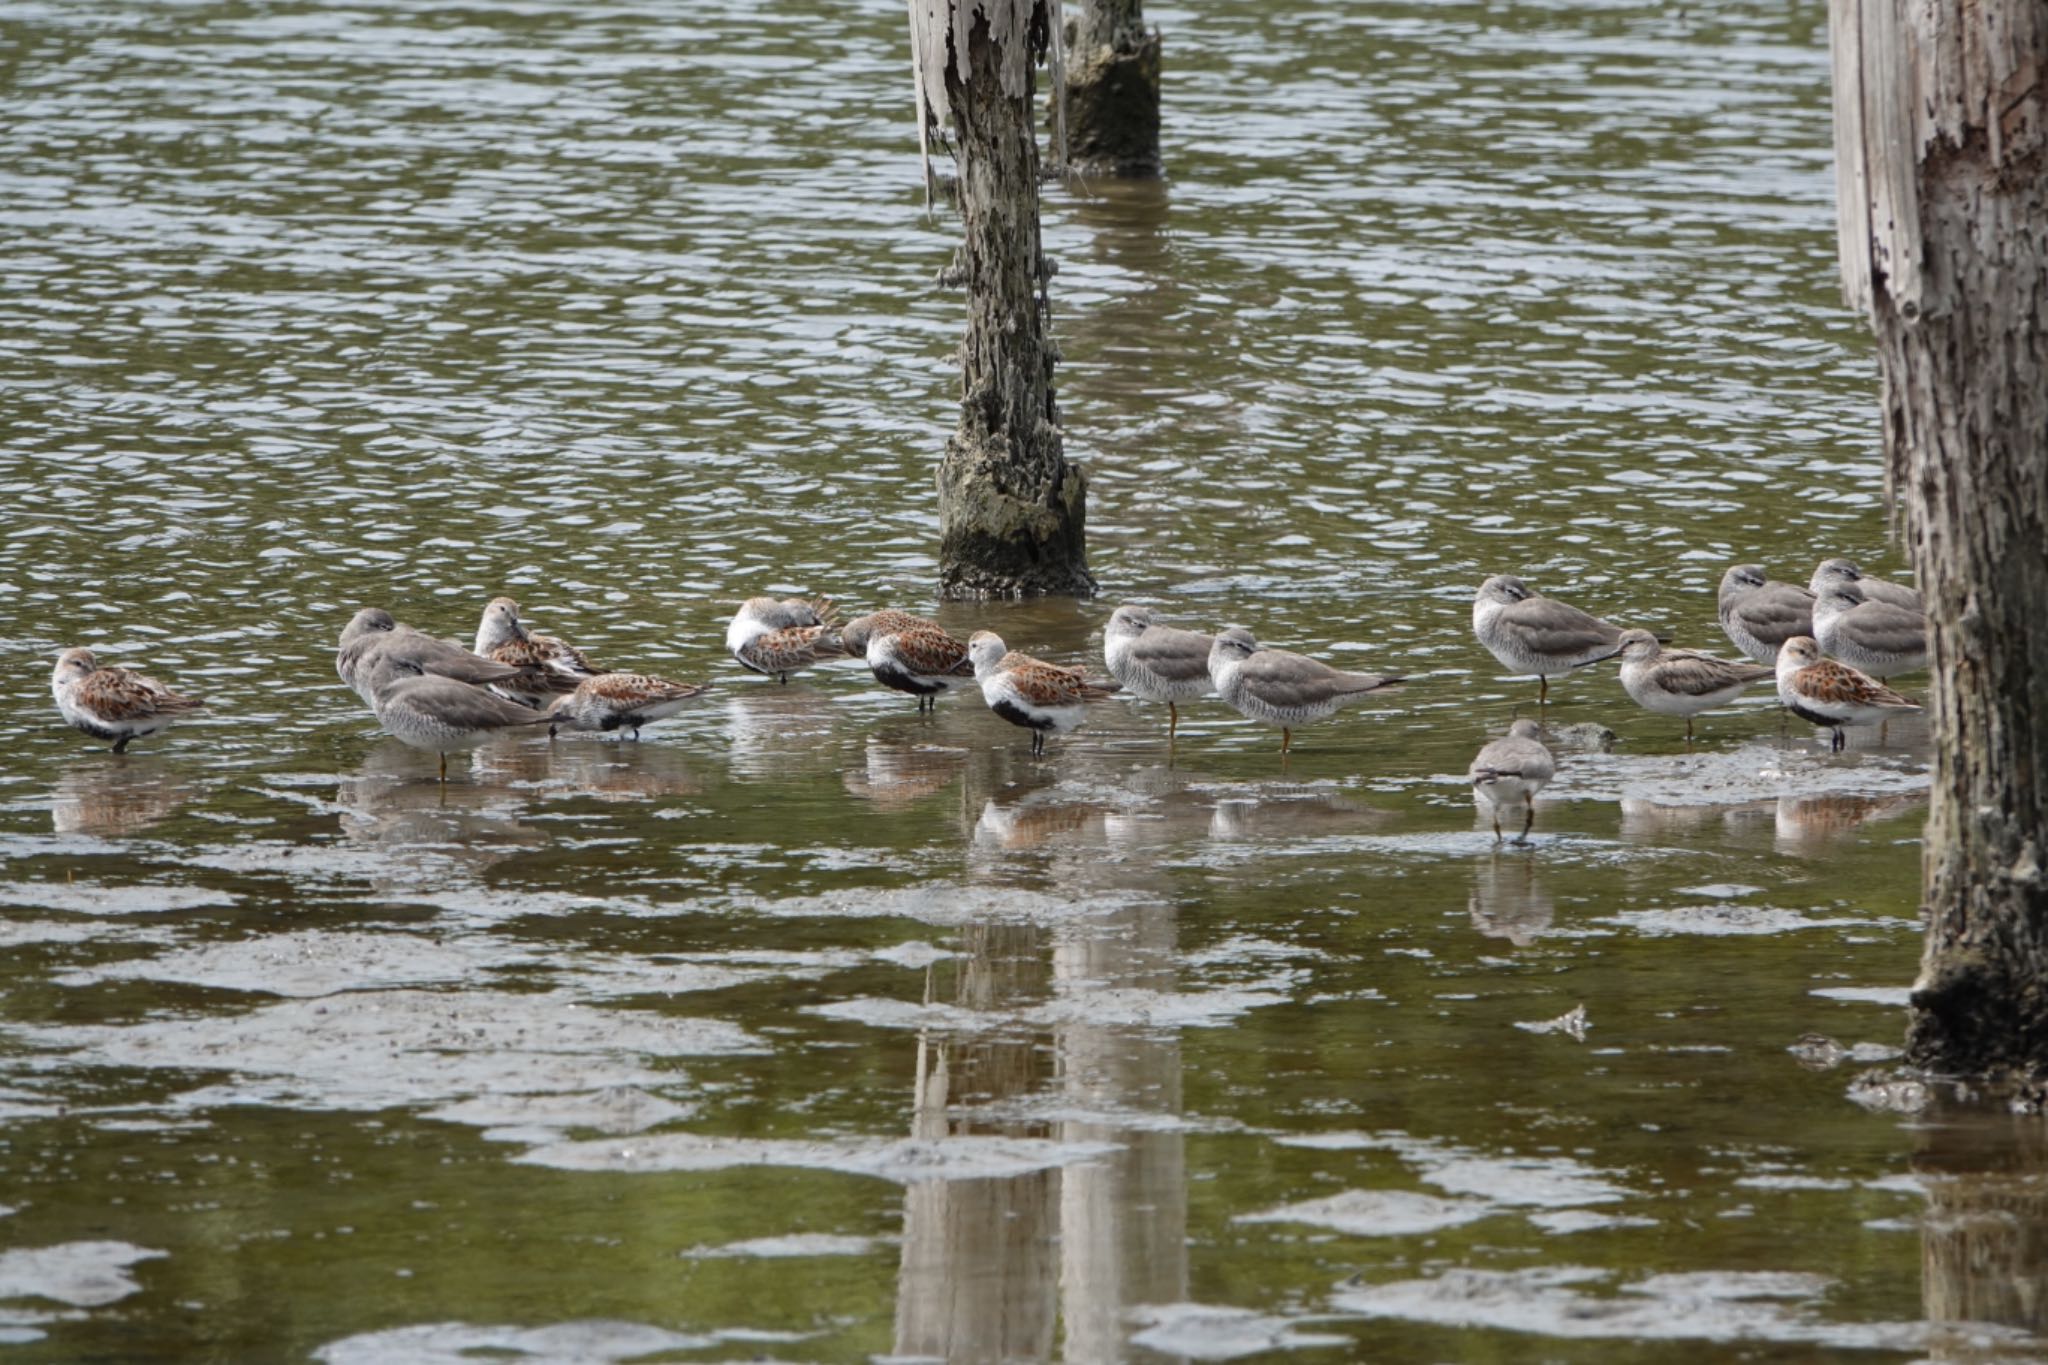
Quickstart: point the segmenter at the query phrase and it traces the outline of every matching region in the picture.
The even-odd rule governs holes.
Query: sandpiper
[[[52,695],[66,723],[94,738],[112,741],[114,753],[124,753],[131,740],[153,735],[178,720],[205,709],[205,702],[178,693],[157,680],[126,668],[99,666],[91,650],[71,647],[58,654],[52,674]]]
[[[585,678],[571,693],[556,698],[551,705],[550,737],[560,729],[618,731],[638,741],[640,727],[675,714],[690,700],[705,692],[709,684],[681,683],[641,674],[601,673]]]
[[[1917,611],[1893,603],[1869,599],[1858,582],[1834,581],[1821,594],[1814,609],[1815,637],[1823,652],[1847,665],[1882,680],[1926,668],[1928,655],[1926,617]]]
[[[1727,661],[1689,650],[1665,650],[1649,630],[1632,629],[1622,632],[1615,651],[1621,658],[1620,679],[1627,693],[1643,708],[1658,714],[1685,716],[1687,743],[1693,740],[1693,717],[1731,701],[1749,684],[1774,676],[1774,668],[1758,664]]]
[[[1816,596],[1822,595],[1830,587],[1840,583],[1850,583],[1859,588],[1867,599],[1888,603],[1916,612],[1925,612],[1924,600],[1920,592],[1904,585],[1864,574],[1854,562],[1845,558],[1836,557],[1822,561],[1816,568],[1809,586]]]
[[[1283,728],[1282,756],[1289,752],[1292,728],[1328,718],[1349,700],[1403,681],[1400,677],[1345,672],[1295,652],[1261,647],[1247,629],[1232,626],[1215,637],[1207,663],[1211,682],[1221,699],[1246,717]]]
[[[525,669],[520,677],[492,685],[490,689],[509,700],[543,710],[557,697],[574,691],[585,680],[607,671],[591,662],[579,649],[559,639],[531,632],[521,619],[519,604],[508,596],[498,596],[486,606],[475,637],[475,653],[494,662]]]
[[[834,611],[828,600],[775,599],[760,596],[743,602],[730,624],[726,636],[727,649],[748,669],[787,682],[789,674],[844,652],[833,627]]]
[[[1124,690],[1147,701],[1163,702],[1169,706],[1169,740],[1177,730],[1177,702],[1202,697],[1213,689],[1208,665],[1214,636],[1164,625],[1154,610],[1140,606],[1121,606],[1113,613],[1104,631],[1104,654],[1108,670]]]
[[[1043,754],[1045,733],[1065,734],[1079,727],[1085,717],[1085,704],[1109,697],[1117,691],[1116,685],[1089,679],[1082,670],[1051,664],[1026,655],[1009,651],[1000,636],[990,631],[977,631],[969,640],[969,651],[975,677],[991,710],[1009,722],[1032,730],[1031,752],[1034,756]]]
[[[1523,829],[1515,842],[1526,843],[1533,823],[1533,798],[1555,773],[1555,759],[1542,740],[1541,726],[1527,718],[1514,720],[1505,736],[1483,746],[1467,771],[1476,801],[1491,813],[1497,844],[1503,837],[1501,818],[1519,811],[1523,814]]]
[[[415,665],[417,671],[478,685],[515,679],[523,672],[521,668],[488,660],[461,647],[396,622],[389,612],[376,607],[359,610],[341,633],[336,665],[338,676],[374,708],[374,699],[367,681],[373,658],[387,656],[399,663]]]
[[[369,691],[377,718],[390,734],[409,746],[439,753],[441,782],[447,779],[447,754],[475,748],[500,731],[550,723],[548,714],[507,701],[479,687],[444,676],[424,672],[418,662],[386,649],[371,655],[358,677]]]
[[[876,680],[882,685],[918,697],[920,712],[935,708],[938,693],[974,683],[974,676],[967,645],[935,622],[904,611],[887,609],[856,618],[838,631],[841,644],[847,655],[864,658]]]
[[[1472,624],[1478,640],[1510,671],[1519,675],[1534,674],[1540,678],[1539,702],[1547,700],[1548,679],[1612,656],[1623,628],[1564,603],[1535,593],[1516,576],[1503,574],[1490,576],[1476,592]]]
[[[1746,655],[1762,664],[1774,664],[1780,646],[1795,635],[1812,635],[1815,594],[1794,584],[1770,580],[1761,565],[1735,565],[1725,572],[1719,591],[1718,616],[1726,636]]]
[[[1862,671],[1823,656],[1818,642],[1810,637],[1795,637],[1782,648],[1775,668],[1779,700],[1798,717],[1832,730],[1831,751],[1839,751],[1846,743],[1842,728],[1851,725],[1878,725],[1901,711],[1918,710],[1920,705],[1896,692]]]
[[[853,619],[840,627],[839,636],[847,656],[864,658],[872,635],[908,629],[919,626],[937,627],[937,623],[909,612],[896,609],[883,609]]]

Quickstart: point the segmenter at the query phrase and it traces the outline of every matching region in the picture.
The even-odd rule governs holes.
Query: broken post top
[[[915,102],[920,156],[929,209],[932,196],[928,133],[933,120],[956,113],[955,92],[964,93],[970,81],[969,43],[975,25],[985,24],[986,37],[997,58],[997,73],[1006,99],[1027,101],[1033,88],[1034,68],[1041,55],[1050,53],[1058,143],[1058,165],[1065,165],[1063,20],[1059,0],[909,0]]]

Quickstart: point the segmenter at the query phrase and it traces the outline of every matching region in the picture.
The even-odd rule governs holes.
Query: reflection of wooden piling
[[[1045,1171],[1012,1178],[917,1182],[907,1187],[896,1315],[895,1354],[955,1361],[1045,1359],[1051,1355],[1057,1314],[1054,1241],[1059,1174]],[[1044,1069],[1039,1049],[1030,1039],[938,1039],[919,1035],[912,1135],[922,1140],[941,1140],[955,1131],[947,1110],[956,1101],[986,1104],[1031,1093]],[[975,924],[964,927],[957,1004],[977,1010],[1011,1009],[1044,993],[1036,927],[1024,925]],[[1005,1126],[1018,1135],[1037,1135],[1025,1125]]]
[[[1186,1176],[1183,1133],[1147,1131],[1120,1124],[1074,1121],[1061,1124],[1062,1141],[1118,1144],[1122,1150],[1104,1160],[1068,1168],[1062,1173],[1060,1233],[1063,1358],[1078,1365],[1123,1360],[1128,1311],[1140,1305],[1185,1302],[1188,1296]],[[1055,1052],[1064,1098],[1082,1110],[1140,1109],[1177,1117],[1183,1103],[1178,1035],[1076,1020],[1057,1030]],[[1062,930],[1053,955],[1054,980],[1165,991],[1175,990],[1176,921],[1172,905],[1152,903]]]
[[[2048,1136],[2039,1117],[1989,1113],[1980,1108],[1955,1115],[1961,1122],[1944,1122],[1938,1112],[1924,1116],[1913,1167],[1928,1183],[1928,1205],[1922,1224],[1923,1304],[1929,1321],[1996,1323],[2038,1332],[2048,1329]]]

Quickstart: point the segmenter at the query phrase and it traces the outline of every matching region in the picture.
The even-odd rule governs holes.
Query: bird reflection
[[[1028,850],[1052,846],[1099,842],[1105,811],[1093,803],[1026,798],[1000,803],[993,796],[985,802],[972,834],[976,845],[1010,851]]]
[[[1637,798],[1623,797],[1620,801],[1620,834],[1624,839],[1651,840],[1698,834],[1718,825],[1731,836],[1750,829],[1773,812],[1775,803],[1767,800],[1732,803],[1681,805],[1664,804]]]
[[[1372,808],[1343,793],[1324,787],[1274,783],[1258,786],[1254,796],[1235,796],[1217,801],[1209,813],[1208,835],[1218,841],[1309,838],[1360,832],[1384,823],[1388,813]]]
[[[653,739],[628,742],[565,735],[552,742],[508,744],[481,749],[472,760],[472,775],[478,782],[505,788],[528,788],[541,797],[582,797],[613,802],[629,802],[698,794],[704,785],[692,767],[692,757],[685,746]]]
[[[784,687],[735,687],[724,698],[723,712],[729,741],[729,763],[733,776],[739,779],[784,776],[793,772],[825,770],[840,763],[834,712],[814,690],[802,684]]]
[[[1484,936],[1502,938],[1519,947],[1531,945],[1554,923],[1555,907],[1538,870],[1538,859],[1528,851],[1495,854],[1475,864],[1467,906],[1475,929]]]
[[[153,827],[193,799],[199,788],[193,783],[155,762],[135,762],[123,754],[103,763],[79,763],[68,766],[59,774],[49,797],[53,831],[59,834],[114,835],[131,834]]]
[[[546,833],[519,822],[527,807],[524,796],[476,771],[472,782],[441,785],[434,780],[434,760],[392,740],[375,746],[357,772],[339,779],[336,794],[341,832],[352,842],[391,854],[395,880],[428,866],[445,867],[450,860],[478,870],[547,841]]]
[[[1851,840],[1862,825],[1902,815],[1926,804],[1925,792],[1879,795],[1857,795],[1843,794],[1778,798],[1775,809],[1776,849],[1794,856],[1824,856],[1842,843]]]
[[[870,802],[877,810],[897,812],[944,791],[967,769],[969,757],[965,749],[900,738],[870,738],[865,749],[863,767],[847,768],[841,776],[847,793]]]

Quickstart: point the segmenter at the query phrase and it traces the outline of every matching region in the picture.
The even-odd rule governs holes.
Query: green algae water
[[[2030,1119],[1899,1116],[1856,1078],[1893,1057],[1914,966],[1925,735],[1902,723],[1836,757],[1757,695],[1702,722],[1700,743],[1630,705],[1607,666],[1562,682],[1546,718],[1576,727],[1527,848],[1497,846],[1461,780],[1471,753],[1535,700],[1470,638],[1471,590],[1499,570],[1600,613],[1720,651],[1712,589],[1733,561],[1801,580],[1825,553],[1896,573],[1881,501],[1873,360],[1836,296],[1823,11],[1804,3],[1166,6],[1166,185],[1047,187],[1066,439],[1089,472],[1096,601],[935,609],[1045,658],[1099,660],[1101,623],[1121,599],[1412,682],[1296,740],[1195,704],[1169,752],[1161,708],[1113,700],[1040,761],[969,692],[924,718],[847,662],[776,687],[723,657],[723,621],[751,593],[830,593],[851,612],[930,602],[936,456],[952,423],[961,298],[936,287],[955,227],[922,209],[900,5],[140,4],[23,0],[0,13],[0,648],[0,1351],[20,1361],[1401,1360],[2023,1359],[2037,1353],[2041,1141]],[[366,602],[460,639],[498,592],[611,665],[715,683],[701,705],[630,745],[568,737],[492,743],[434,783],[434,760],[386,739],[332,672],[334,634]],[[46,688],[51,654],[78,643],[208,697],[214,712],[117,757],[60,728]]]

